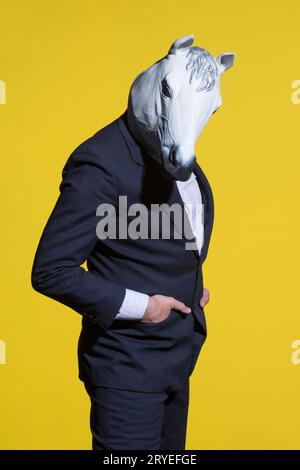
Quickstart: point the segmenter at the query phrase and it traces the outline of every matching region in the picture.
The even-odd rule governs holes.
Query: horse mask
[[[234,64],[234,53],[224,53],[215,58],[203,48],[192,46],[194,39],[193,34],[177,39],[172,45],[166,55],[136,77],[131,86],[128,99],[127,118],[129,127],[136,140],[146,149],[147,153],[161,164],[163,172],[166,176],[174,180],[186,181],[190,177],[196,162],[195,151],[195,145],[206,124],[212,115],[221,106],[220,85],[220,75]]]

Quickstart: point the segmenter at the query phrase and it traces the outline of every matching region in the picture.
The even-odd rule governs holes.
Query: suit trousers
[[[91,404],[90,411],[90,427],[92,435],[92,450],[185,450],[185,445],[189,398],[189,380],[188,378],[181,388],[176,391],[153,393],[95,386],[87,382],[83,382],[90,399]]]

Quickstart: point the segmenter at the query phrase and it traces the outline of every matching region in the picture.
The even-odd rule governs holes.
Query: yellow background
[[[26,0],[0,1],[0,77],[7,85],[7,103],[0,106],[1,198],[1,306],[0,339],[6,343],[7,363],[0,366],[1,413],[0,446],[5,449],[88,449],[91,445],[88,417],[89,401],[82,384],[77,377],[77,341],[80,330],[80,315],[32,290],[30,283],[31,265],[41,232],[57,198],[62,168],[69,154],[81,142],[121,114],[126,107],[129,87],[136,75],[166,54],[172,42],[180,36],[195,34],[195,44],[206,48],[214,55],[227,51],[236,51],[236,64],[222,78],[223,107],[213,117],[197,143],[197,156],[214,189],[216,215],[209,255],[205,264],[205,284],[211,291],[211,303],[207,306],[208,338],[193,375],[187,445],[188,449],[299,449],[299,419],[300,365],[293,364],[291,343],[300,337],[299,300],[299,128],[300,106],[292,103],[292,82],[300,78],[299,2],[262,0],[166,1]]]

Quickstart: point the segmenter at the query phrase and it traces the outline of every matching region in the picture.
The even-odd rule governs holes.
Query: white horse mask
[[[166,55],[136,77],[130,88],[128,103],[127,116],[129,128],[136,139],[146,149],[148,154],[161,163],[164,174],[171,179],[185,181],[190,177],[196,162],[195,151],[195,145],[200,135],[211,116],[221,106],[220,85],[220,75],[234,64],[234,53],[224,53],[215,58],[204,49],[192,45],[194,41],[194,35],[189,35],[178,39],[174,42]]]

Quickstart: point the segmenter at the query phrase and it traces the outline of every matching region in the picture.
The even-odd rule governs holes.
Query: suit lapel
[[[127,108],[117,120],[117,123],[119,128],[128,148],[132,158],[134,162],[142,166],[146,166],[145,165],[144,157],[149,158],[144,154],[142,146],[138,142],[130,131],[128,126],[127,117]]]
[[[202,262],[205,260],[207,253],[213,225],[214,213],[214,203],[212,191],[209,183],[203,171],[197,162],[194,170],[199,185],[202,197],[202,202],[204,206],[204,232],[203,237],[204,237],[202,249],[200,258]]]

